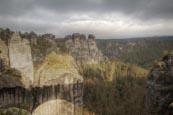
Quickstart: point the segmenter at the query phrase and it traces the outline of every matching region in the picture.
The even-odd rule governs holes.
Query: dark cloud
[[[61,13],[74,12],[78,13],[79,12],[87,12],[104,13],[119,12],[124,13],[130,15],[136,16],[140,18],[148,18],[146,19],[153,18],[172,18],[173,16],[173,1],[171,0],[1,0],[0,3],[0,14],[3,15],[23,15],[26,13],[34,12],[34,10],[41,8],[41,9],[50,10],[54,11],[58,13],[61,12]]]
[[[16,16],[23,15],[29,12],[32,12],[35,6],[31,4],[33,4],[33,1],[31,0],[0,0],[0,15],[3,16]]]
[[[84,30],[86,31],[85,27],[89,25],[96,26],[92,23],[103,24],[107,23],[108,27],[112,27],[109,23],[104,21],[109,21],[109,14],[112,19],[117,16],[111,17],[111,15],[118,13],[125,15],[123,19],[130,16],[130,20],[124,20],[124,24],[126,21],[129,26],[135,25],[135,27],[131,27],[136,31],[143,23],[143,25],[147,24],[151,24],[151,28],[163,30],[164,29],[170,31],[173,29],[171,27],[167,28],[166,25],[173,24],[173,0],[0,0],[0,25],[4,27],[6,26],[19,29],[26,30],[35,30],[39,32],[44,32],[52,30],[56,33],[54,28],[58,30],[58,31],[63,33],[70,32],[74,30],[79,31]],[[125,25],[120,23],[122,22],[121,17],[117,23],[112,22],[115,26],[120,27]],[[70,24],[73,26],[79,26],[77,29],[70,26]],[[102,32],[107,29],[100,30],[100,27],[98,31]],[[150,25],[147,25],[146,28],[150,28]],[[88,25],[83,26],[83,23],[85,23]],[[92,27],[91,32],[95,30]],[[62,28],[64,27],[68,27],[68,29]],[[139,24],[138,27],[134,24]],[[140,20],[140,23],[137,21],[135,20]],[[117,31],[121,31],[118,28]],[[156,25],[153,25],[153,21],[154,23]],[[127,31],[124,33],[128,33]],[[69,23],[69,26],[65,26],[68,25]],[[119,24],[119,26],[116,25]],[[127,30],[129,29],[124,29]]]
[[[35,3],[38,7],[41,7],[46,9],[50,9],[54,10],[58,12],[91,12],[106,13],[119,12],[124,13],[128,15],[132,15],[137,17],[138,18],[150,19],[155,18],[160,18],[164,19],[171,18],[173,17],[173,1],[171,0],[50,0],[36,0]]]

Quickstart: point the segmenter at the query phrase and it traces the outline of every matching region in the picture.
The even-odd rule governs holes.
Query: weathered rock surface
[[[44,103],[39,106],[34,110],[33,115],[45,115],[49,114],[54,115],[82,115],[82,111],[83,101],[82,96],[83,98],[83,86],[82,84],[83,80],[82,76],[80,76],[76,68],[78,68],[77,67],[74,60],[71,56],[67,55],[58,55],[55,53],[51,53],[47,60],[38,70],[36,75],[35,86],[40,87],[52,87],[52,91],[49,91],[53,94],[49,97],[53,99],[49,101]],[[57,89],[60,92],[57,96]]]
[[[5,43],[5,42],[0,39],[0,72],[1,72],[5,69],[6,69],[7,66],[9,66],[9,60],[8,51],[8,47]]]
[[[147,87],[146,102],[146,106],[148,111],[147,115],[172,115],[173,113],[173,108],[171,104],[173,101],[173,75],[172,73],[173,69],[170,70],[172,71],[167,70],[167,69],[164,64],[165,63],[163,63],[158,65],[158,64],[154,66],[152,71],[150,73],[147,82]],[[172,64],[171,67],[172,69]]]
[[[66,46],[69,51],[69,55],[70,54],[74,57],[78,64],[97,64],[106,60],[106,57],[103,56],[100,50],[98,50],[94,35],[89,35],[88,38],[88,40],[85,35],[77,33],[74,33],[76,34],[66,36],[65,38],[65,42]]]
[[[14,68],[21,72],[22,80],[26,87],[28,87],[33,84],[34,78],[34,70],[33,65],[31,52],[31,48],[28,40],[23,38],[23,40],[18,33],[14,33],[11,38],[10,42],[9,43],[9,51],[10,67],[13,68]]]
[[[26,32],[21,36],[29,40],[32,45],[37,45],[37,43],[38,35],[34,32],[29,32],[31,33]]]
[[[23,76],[21,75],[20,71],[16,70],[11,70],[4,72],[0,75],[0,109],[5,109],[13,107],[17,107],[19,109],[23,109],[28,111],[34,115],[82,115],[83,101],[83,80],[82,76],[80,76],[76,68],[78,68],[77,67],[74,60],[71,56],[67,55],[58,55],[55,53],[51,53],[51,54],[43,64],[37,72],[35,77],[35,81],[31,88],[30,89],[26,89],[21,79],[22,79]]]
[[[48,34],[41,36],[44,40],[37,41],[36,38],[37,37],[34,33],[30,35],[27,39],[21,37],[18,33],[14,33],[9,41],[7,46],[3,41],[0,41],[0,48],[1,52],[0,57],[0,66],[4,67],[0,73],[0,112],[6,113],[8,109],[15,107],[19,110],[25,110],[34,115],[82,115],[83,99],[83,80],[82,76],[80,76],[78,72],[76,63],[72,56],[64,54],[63,55],[59,54],[53,53],[47,58],[47,54],[50,54],[51,51],[55,51],[57,49],[57,45],[54,41],[54,36]],[[40,58],[37,59],[38,56],[32,56],[31,48],[30,44],[32,44],[32,48],[40,49],[38,51],[43,53],[41,57],[43,59],[43,63],[36,72],[34,80],[34,76],[33,57],[37,62]],[[44,55],[44,47],[40,47],[43,45],[41,44],[46,45],[46,55]],[[8,65],[9,67],[5,69],[4,65]],[[84,42],[85,46],[87,46],[86,42]],[[29,43],[28,38],[30,41]]]
[[[25,37],[30,41],[32,52],[33,62],[37,62],[36,63],[44,61],[47,55],[48,55],[53,51],[57,52],[58,50],[57,43],[56,45],[55,39],[55,35],[51,34],[47,34],[39,35],[39,36],[36,34],[32,32],[28,34],[25,33],[23,36],[27,36]]]

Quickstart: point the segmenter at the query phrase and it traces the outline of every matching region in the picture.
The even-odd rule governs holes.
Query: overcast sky
[[[0,0],[0,27],[6,28],[7,27],[13,30],[27,31],[34,31],[38,33],[53,33],[58,37],[62,37],[68,34],[79,32],[78,33],[90,34],[89,33],[95,34],[99,38],[118,38],[137,37],[150,36],[169,35],[173,35],[173,0]]]

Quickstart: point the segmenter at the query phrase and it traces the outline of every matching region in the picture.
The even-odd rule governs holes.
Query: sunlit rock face
[[[74,115],[73,112],[73,106],[75,106],[71,103],[65,100],[62,100],[58,99],[56,100],[52,100],[44,103],[39,106],[34,110],[32,115]]]
[[[94,35],[89,35],[88,38],[88,40],[85,35],[77,33],[72,34],[74,35],[69,35],[65,37],[65,44],[69,52],[69,54],[73,56],[78,64],[96,64],[100,63],[104,61],[106,61],[106,57],[103,56],[102,52],[98,50]]]
[[[66,100],[58,99],[54,100],[51,100],[42,104],[35,109],[32,114],[33,115],[82,115],[82,113],[81,109],[78,109],[77,106],[75,110],[75,104]]]
[[[28,40],[26,39],[22,39],[18,33],[14,33],[11,38],[10,42],[9,43],[9,51],[10,67],[13,68],[14,68],[20,71],[22,76],[23,83],[28,87],[33,84],[34,78],[34,70],[33,65],[31,52],[31,48]]]

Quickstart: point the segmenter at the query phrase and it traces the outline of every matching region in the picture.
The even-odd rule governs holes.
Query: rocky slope
[[[172,107],[173,99],[173,66],[171,61],[170,63],[171,69],[170,71],[166,68],[164,63],[163,62],[159,62],[155,64],[154,64],[153,68],[150,73],[147,82],[147,87],[146,102],[146,106],[148,110],[148,111],[147,115],[172,115],[173,113],[173,105]]]

